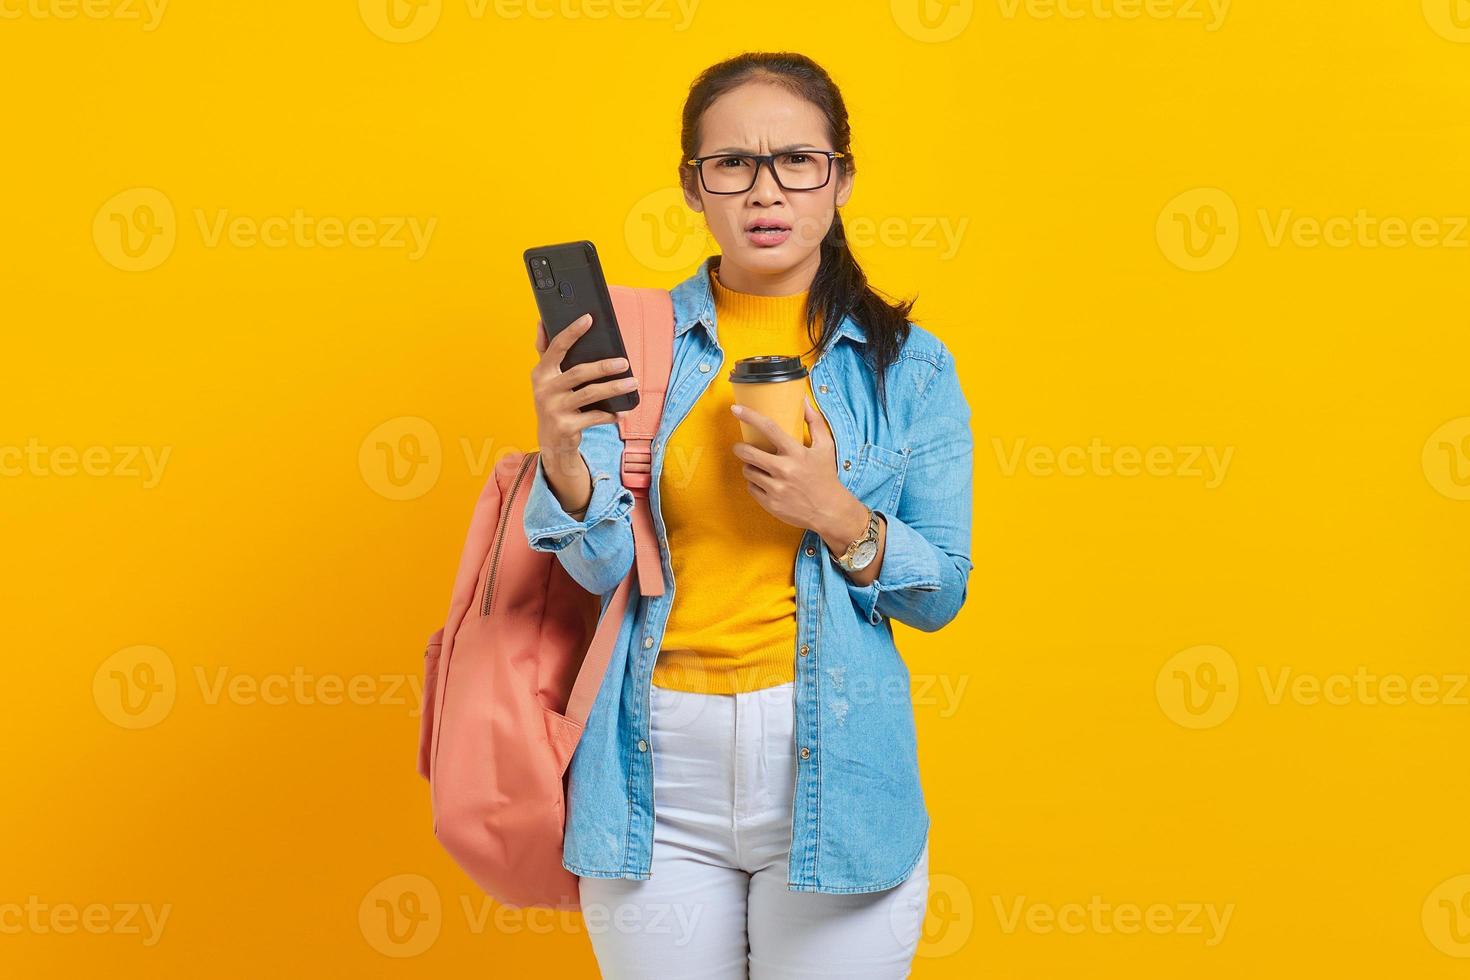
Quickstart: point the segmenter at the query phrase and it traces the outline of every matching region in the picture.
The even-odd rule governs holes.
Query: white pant
[[[586,923],[603,978],[653,980],[838,977],[873,980],[907,977],[921,933],[928,893],[928,847],[904,882],[883,891],[853,895],[788,891],[787,882],[795,772],[793,683],[737,694],[697,694],[652,687],[651,706],[655,825],[650,879],[580,878],[580,895]]]

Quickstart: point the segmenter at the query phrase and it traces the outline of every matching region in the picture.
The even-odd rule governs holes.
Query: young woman
[[[662,423],[646,449],[654,458],[649,498],[662,557],[666,593],[630,603],[619,644],[570,768],[564,865],[576,874],[595,953],[605,977],[900,977],[908,975],[926,909],[929,819],[921,790],[906,666],[895,648],[890,619],[933,632],[955,617],[966,597],[970,560],[972,448],[968,409],[949,349],[872,289],[844,241],[839,210],[852,193],[855,170],[847,111],[834,81],[811,59],[785,54],[744,54],[705,70],[692,87],[683,114],[680,177],[689,206],[704,215],[721,252],[674,289],[674,364]],[[541,453],[524,512],[531,547],[554,553],[577,582],[606,599],[633,564],[632,493],[620,481],[623,446],[613,415],[580,407],[634,385],[600,379],[625,367],[620,359],[559,371],[567,347],[589,326],[585,319],[556,336],[532,373]],[[735,413],[729,372],[739,358],[769,354],[798,355],[806,368],[806,445],[757,412]],[[767,435],[774,453],[743,440],[739,420]]]

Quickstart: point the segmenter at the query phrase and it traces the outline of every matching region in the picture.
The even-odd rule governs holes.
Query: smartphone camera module
[[[531,259],[530,265],[536,289],[552,289],[555,283],[549,261],[543,256],[536,256]]]

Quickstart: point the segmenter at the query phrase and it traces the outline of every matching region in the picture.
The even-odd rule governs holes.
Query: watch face
[[[853,569],[859,570],[867,566],[876,556],[878,542],[869,540],[859,544],[852,561]]]

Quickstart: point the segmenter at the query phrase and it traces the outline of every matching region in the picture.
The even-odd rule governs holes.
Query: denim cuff
[[[628,515],[634,507],[634,495],[611,473],[595,469],[582,452],[592,478],[592,492],[584,517],[580,520],[573,518],[562,506],[547,481],[539,454],[524,512],[523,522],[529,545],[534,551],[559,552],[575,542],[590,528],[605,520],[618,520]]]
[[[936,547],[911,527],[893,515],[875,508],[875,513],[881,514],[885,525],[884,549],[879,577],[867,585],[857,585],[843,572],[849,595],[870,624],[879,625],[884,616],[876,609],[883,593],[909,589],[928,592],[938,591],[942,584],[942,572]]]

